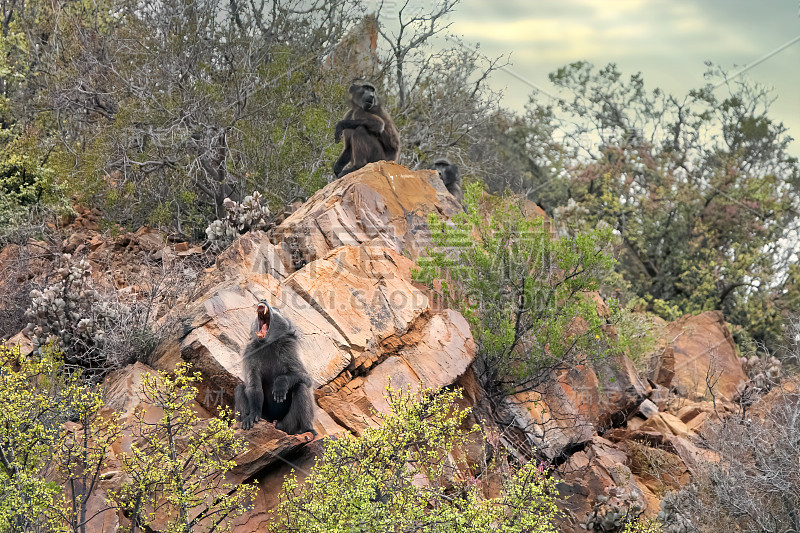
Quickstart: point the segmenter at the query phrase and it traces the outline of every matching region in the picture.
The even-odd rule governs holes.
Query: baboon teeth
[[[264,304],[259,304],[257,309],[258,323],[259,331],[258,329],[257,336],[258,338],[263,339],[266,337],[269,327],[270,319],[270,312],[268,307]]]

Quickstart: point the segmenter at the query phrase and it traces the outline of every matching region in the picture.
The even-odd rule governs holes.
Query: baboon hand
[[[341,123],[336,124],[334,140],[335,138],[335,143],[339,143],[341,139],[344,129],[341,124]]]
[[[288,392],[288,384],[286,379],[277,378],[273,386],[273,395],[274,401],[279,402],[285,402]]]

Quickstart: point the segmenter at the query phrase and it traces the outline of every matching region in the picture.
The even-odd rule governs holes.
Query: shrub
[[[428,251],[428,257],[420,259],[415,279],[434,287],[439,284],[446,304],[461,311],[469,322],[478,347],[478,360],[481,376],[490,391],[505,393],[532,389],[540,385],[554,369],[571,366],[579,356],[604,356],[613,345],[604,328],[605,319],[598,314],[597,304],[591,292],[598,289],[600,280],[613,265],[613,260],[607,251],[612,235],[608,225],[573,237],[554,238],[549,223],[543,218],[527,217],[514,197],[498,198],[485,195],[478,184],[466,186],[465,205],[467,213],[459,215],[447,222],[433,214],[429,221],[435,248]]]
[[[225,218],[212,222],[206,230],[207,239],[212,251],[217,252],[221,251],[231,244],[238,236],[252,230],[262,230],[268,227],[270,212],[266,204],[262,205],[262,196],[256,191],[250,196],[246,196],[241,203],[234,202],[229,198],[225,198],[223,205],[226,211]]]
[[[697,466],[691,484],[667,495],[663,500],[659,517],[667,533],[732,531],[737,532],[774,531],[800,531],[800,481],[797,462],[800,455],[800,399],[795,382],[775,389],[750,408],[742,418],[731,417],[718,423],[703,434],[705,444],[709,449],[708,460]]]
[[[62,384],[59,374],[60,365],[52,350],[45,348],[39,358],[33,359],[22,356],[18,350],[0,346],[0,531],[29,531],[32,525],[45,519],[45,512],[59,493],[61,488],[45,478],[52,451],[59,439],[61,426],[65,418],[62,400]]]
[[[103,407],[102,392],[96,387],[87,387],[77,375],[65,375],[63,362],[50,346],[44,347],[37,358],[22,356],[18,350],[0,346],[0,531],[64,531],[82,531],[94,515],[88,512],[87,503],[90,495],[97,485],[98,477],[111,445],[119,435],[120,426],[115,415],[99,414]],[[69,486],[67,494],[61,485]]]
[[[185,533],[203,531],[228,531],[231,520],[245,512],[255,490],[255,484],[235,485],[225,481],[225,475],[236,465],[232,458],[245,451],[245,442],[234,434],[234,421],[231,412],[223,408],[215,418],[201,420],[195,410],[196,385],[200,380],[200,373],[190,373],[188,365],[180,364],[172,375],[162,372],[145,375],[139,392],[147,403],[164,411],[158,420],[150,420],[141,406],[135,411],[132,432],[135,439],[129,452],[119,455],[127,478],[121,488],[111,494],[113,505],[123,510],[131,520],[131,533],[150,530],[149,526],[156,520],[166,520],[166,531]]]
[[[662,529],[658,521],[650,519],[640,518],[636,520],[628,522],[623,529],[623,533],[661,533]]]
[[[25,332],[32,340],[35,353],[42,354],[46,346],[51,345],[63,353],[68,364],[85,370],[89,378],[101,375],[125,362],[109,360],[104,349],[107,340],[106,331],[117,324],[126,309],[103,300],[92,282],[90,262],[84,259],[75,262],[69,254],[63,254],[64,263],[56,272],[56,280],[42,290],[34,289],[30,292],[31,304],[25,314],[28,321]]]
[[[531,461],[507,479],[501,496],[489,498],[483,496],[480,489],[480,478],[469,476],[470,467],[454,459],[453,451],[466,444],[468,435],[461,428],[468,411],[456,406],[462,394],[454,390],[437,393],[427,388],[417,394],[388,389],[389,413],[377,415],[381,425],[365,429],[361,435],[346,434],[325,440],[325,451],[301,486],[295,476],[288,477],[284,485],[273,531],[290,531],[340,533],[359,531],[426,532],[452,531],[467,532],[555,532],[552,521],[557,512],[555,505],[555,483]]]

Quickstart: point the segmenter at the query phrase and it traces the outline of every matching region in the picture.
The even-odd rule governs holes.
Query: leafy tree
[[[797,227],[799,171],[798,161],[787,153],[789,138],[783,125],[769,118],[770,91],[748,81],[725,84],[729,93],[718,96],[710,85],[678,98],[656,89],[648,92],[639,73],[626,79],[613,63],[597,71],[589,64],[581,61],[559,69],[550,79],[567,94],[559,104],[566,117],[561,123],[566,147],[576,153],[578,166],[570,173],[569,194],[578,209],[565,209],[559,216],[575,228],[592,227],[602,220],[620,233],[622,248],[618,268],[636,296],[664,318],[714,309],[723,309],[728,319],[745,328],[757,340],[774,345],[780,337],[783,304],[793,286],[787,285],[791,255],[782,239]],[[718,71],[710,71],[710,75],[724,75]]]
[[[231,520],[245,512],[255,490],[255,485],[247,484],[235,485],[225,480],[226,475],[235,465],[232,458],[244,451],[245,443],[234,435],[232,413],[223,409],[216,418],[200,421],[194,405],[200,373],[190,374],[188,365],[180,364],[171,376],[165,372],[144,375],[140,392],[150,411],[157,409],[163,413],[158,420],[151,421],[141,406],[136,412],[132,431],[135,440],[129,452],[121,454],[120,459],[128,478],[111,497],[115,506],[121,509],[131,519],[131,533],[154,527],[154,522],[160,522],[159,528],[169,532],[228,531]]]
[[[467,186],[465,197],[466,212],[447,222],[434,215],[429,220],[435,249],[429,250],[429,257],[421,259],[415,278],[428,284],[441,283],[441,291],[446,304],[461,311],[469,322],[478,347],[480,376],[491,391],[502,394],[536,389],[555,369],[570,367],[581,355],[589,357],[603,354],[611,345],[603,327],[605,319],[598,314],[596,301],[589,292],[596,290],[605,272],[613,267],[613,260],[607,251],[612,235],[608,226],[567,238],[555,239],[548,221],[541,217],[526,215],[518,202],[511,197],[501,198],[485,195],[478,184]]]
[[[325,183],[325,176],[337,150],[332,140],[332,122],[347,93],[337,73],[323,70],[323,58],[354,19],[353,0],[314,1],[300,10],[282,2],[237,2],[222,0],[147,2],[132,0],[107,0],[89,5],[78,3],[59,4],[46,30],[51,37],[42,49],[44,95],[61,120],[62,142],[53,156],[79,199],[100,206],[109,218],[122,223],[160,225],[199,239],[208,221],[224,216],[224,198],[237,201],[254,189],[263,190],[275,211],[296,198],[308,196]]]
[[[29,47],[23,21],[35,10],[24,3],[7,2],[0,8],[2,19],[0,23],[0,246],[10,241],[24,241],[37,230],[42,220],[53,212],[61,213],[68,209],[63,190],[57,182],[54,169],[48,164],[48,145],[49,127],[33,119],[33,109],[29,100],[31,88],[36,86],[34,71],[35,58]]]
[[[62,488],[56,483],[47,480],[45,476],[52,465],[52,453],[62,434],[62,425],[65,420],[64,395],[69,393],[71,389],[64,390],[64,380],[59,377],[61,366],[51,350],[45,351],[41,357],[34,359],[22,356],[18,350],[0,346],[0,532],[30,531],[36,524],[49,521],[46,515]]]
[[[452,460],[451,452],[467,443],[468,434],[461,429],[468,411],[456,406],[461,396],[459,390],[437,392],[426,388],[418,393],[402,392],[388,388],[389,413],[377,415],[381,425],[367,429],[359,436],[348,434],[326,440],[325,451],[301,485],[294,476],[285,481],[273,531],[342,533],[355,531],[384,532],[490,532],[555,532],[552,522],[557,513],[555,502],[555,483],[530,462],[507,480],[502,495],[494,498],[484,497],[479,488],[479,479],[469,476],[470,466]]]
[[[445,19],[454,9],[460,0],[438,0],[431,4],[428,10],[408,2],[397,4],[392,3],[386,6],[381,1],[378,13],[378,21],[381,22],[380,16],[382,11],[386,11],[387,19],[392,20],[388,24],[380,23],[378,31],[389,51],[386,63],[388,69],[394,70],[392,78],[397,87],[398,107],[401,111],[408,105],[421,74],[429,71],[437,56],[425,53],[431,38],[447,29],[451,23],[444,24]]]
[[[104,506],[94,513],[89,512],[88,501],[98,487],[101,473],[107,465],[106,461],[111,451],[112,444],[121,436],[121,426],[117,414],[104,411],[103,392],[99,386],[86,386],[77,375],[68,380],[69,385],[65,391],[69,395],[60,406],[69,417],[69,423],[64,425],[60,436],[53,449],[57,479],[65,488],[62,498],[57,500],[49,514],[51,520],[65,526],[69,532],[85,533],[90,522],[99,512],[108,509]]]
[[[497,111],[481,126],[480,141],[472,144],[469,149],[470,159],[482,162],[485,170],[477,175],[486,183],[490,192],[500,194],[510,191],[534,201],[552,215],[555,208],[567,202],[569,187],[568,175],[564,170],[572,165],[566,149],[557,139],[557,122],[552,108],[531,102],[522,116],[502,109]]]
[[[25,357],[17,349],[0,348],[0,487],[0,531],[31,531],[37,528],[83,532],[94,515],[87,514],[87,501],[98,485],[100,474],[111,445],[119,435],[120,427],[115,414],[100,415],[103,407],[102,393],[97,386],[86,386],[78,374],[67,374],[60,356],[49,346],[37,357]]]
[[[502,65],[502,59],[485,62],[479,52],[462,45],[456,45],[427,55],[427,61],[417,76],[414,89],[404,107],[399,107],[393,114],[403,140],[401,163],[413,168],[419,165],[430,165],[436,159],[445,156],[459,165],[463,174],[483,179],[496,170],[497,154],[486,150],[476,153],[474,149],[492,145],[489,139],[491,118],[499,106],[500,95],[488,86],[488,79],[492,72]]]

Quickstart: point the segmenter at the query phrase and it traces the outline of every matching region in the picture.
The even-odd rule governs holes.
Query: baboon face
[[[434,166],[445,185],[450,185],[454,183],[458,180],[458,167],[452,164],[446,159],[442,159],[435,161]]]
[[[257,338],[263,341],[266,339],[269,329],[271,317],[271,311],[269,305],[263,300],[259,302],[257,309],[257,330],[256,334]]]
[[[265,299],[258,301],[256,317],[252,326],[252,334],[256,342],[260,345],[268,345],[286,338],[288,336],[294,335],[295,331],[291,323],[277,310],[271,307]]]
[[[352,85],[349,90],[351,94],[354,103],[363,109],[367,111],[374,107],[378,103],[377,99],[376,90],[374,86],[370,84],[361,84],[359,85]]]

